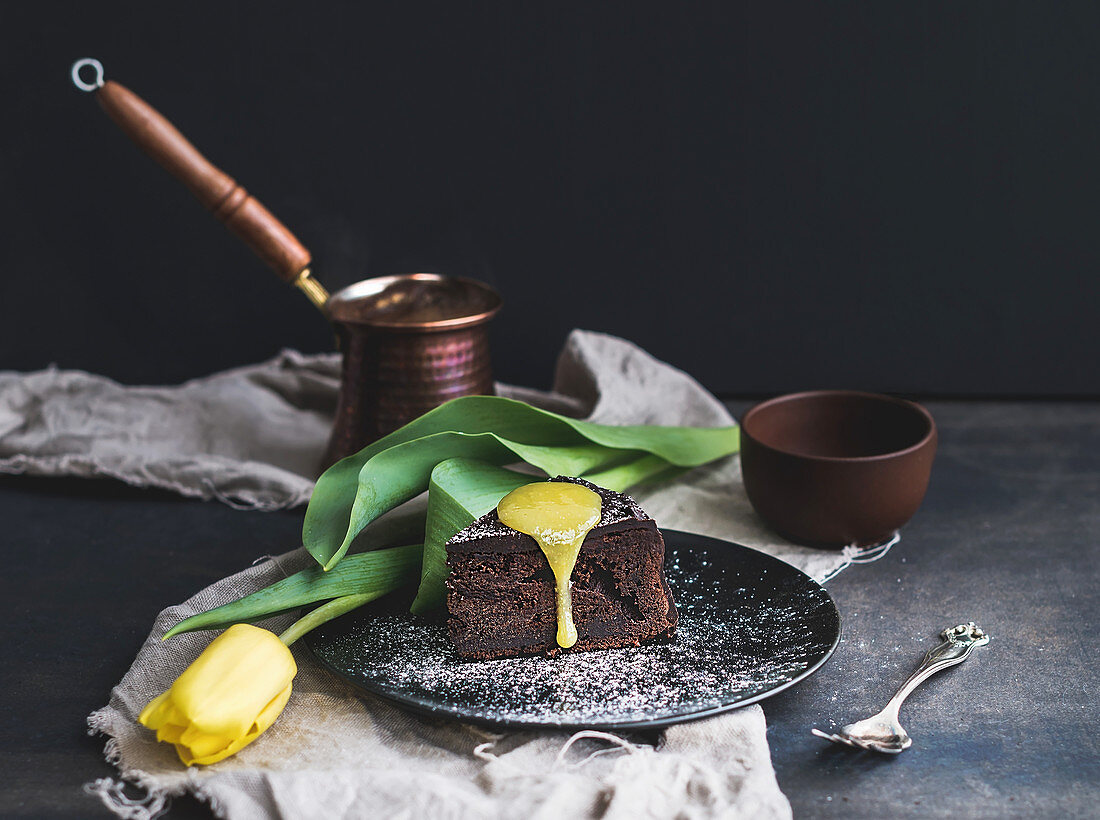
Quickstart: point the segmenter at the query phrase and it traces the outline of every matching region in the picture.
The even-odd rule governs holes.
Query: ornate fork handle
[[[896,717],[903,701],[924,681],[938,671],[963,662],[970,654],[974,647],[989,643],[989,637],[975,623],[971,622],[945,630],[940,635],[945,641],[928,651],[920,665],[902,685],[883,711],[892,713]]]

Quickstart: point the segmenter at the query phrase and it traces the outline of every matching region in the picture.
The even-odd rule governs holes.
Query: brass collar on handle
[[[317,280],[312,277],[311,271],[308,267],[303,269],[294,281],[294,285],[299,288],[316,307],[324,312],[326,304],[329,298],[329,292]]]

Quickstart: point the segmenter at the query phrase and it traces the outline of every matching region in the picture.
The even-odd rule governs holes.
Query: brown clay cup
[[[851,391],[813,391],[780,396],[753,406],[741,419],[741,455],[744,486],[755,511],[777,532],[796,543],[822,547],[865,546],[882,543],[892,537],[916,512],[926,492],[937,443],[937,430],[929,412],[916,403],[883,395]]]

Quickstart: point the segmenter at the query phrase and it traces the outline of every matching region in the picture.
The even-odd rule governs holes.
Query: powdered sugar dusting
[[[788,565],[753,550],[682,533],[665,532],[669,550],[666,570],[680,610],[679,635],[672,641],[640,647],[563,655],[557,658],[530,657],[468,662],[456,658],[441,619],[425,620],[402,612],[372,613],[340,619],[307,639],[321,660],[351,682],[416,708],[476,722],[522,726],[616,728],[674,722],[753,700],[810,672],[829,655],[840,633],[836,610],[824,589]]]
[[[601,498],[601,518],[596,527],[604,527],[630,520],[650,521],[650,516],[628,495],[601,487],[579,478],[560,476],[549,480],[569,482],[582,485],[596,492]],[[516,531],[501,523],[494,509],[452,537],[447,543],[452,544],[464,543],[488,537],[510,535]]]

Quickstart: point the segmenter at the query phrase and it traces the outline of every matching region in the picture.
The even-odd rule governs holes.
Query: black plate
[[[676,640],[644,647],[571,654],[554,659],[534,657],[472,662],[456,659],[447,637],[442,613],[428,619],[410,615],[402,604],[383,600],[326,624],[304,639],[324,667],[353,685],[419,712],[497,727],[626,730],[655,728],[705,717],[761,700],[809,676],[826,661],[838,644],[841,619],[826,589],[793,566],[751,548],[704,536],[666,530],[667,574],[681,617]]]

